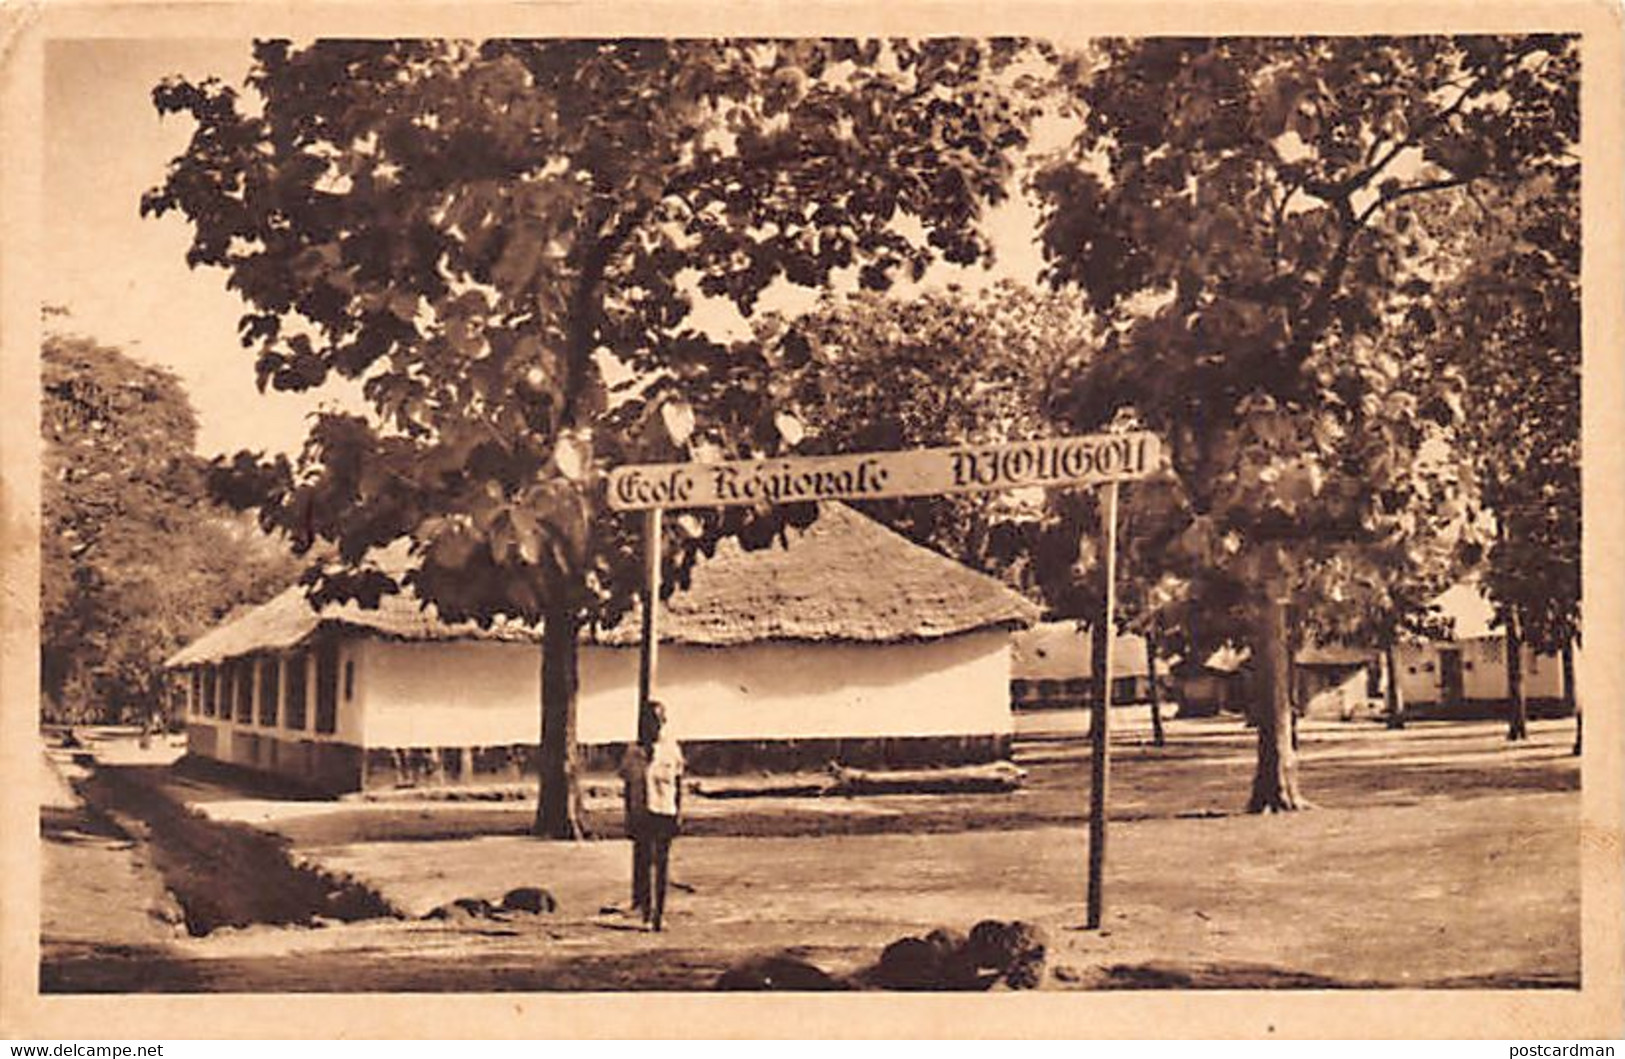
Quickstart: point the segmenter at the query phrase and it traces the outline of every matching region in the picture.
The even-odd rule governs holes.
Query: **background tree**
[[[1573,647],[1580,639],[1580,249],[1578,165],[1571,165],[1499,194],[1458,195],[1437,212],[1454,237],[1445,244],[1463,250],[1442,289],[1437,311],[1422,318],[1438,368],[1463,373],[1474,406],[1461,431],[1461,443],[1469,454],[1497,532],[1485,558],[1484,582],[1506,635],[1510,740],[1527,736],[1527,710],[1522,682],[1522,645],[1563,658],[1565,700],[1573,708]]]
[[[789,381],[790,404],[807,430],[798,450],[814,454],[1008,442],[1053,434],[1043,408],[1044,388],[1053,371],[1087,342],[1088,322],[1075,304],[1007,280],[974,295],[956,288],[927,290],[905,298],[872,292],[828,296],[800,317],[765,317],[757,331],[762,343],[800,351],[794,362],[781,367]],[[1044,496],[992,493],[856,501],[853,505],[914,541],[1036,594],[1032,567],[1007,539],[1017,525],[1040,516]]]
[[[42,426],[44,445],[41,554],[41,661],[45,719],[71,723],[151,715],[161,707],[159,672],[164,658],[239,603],[260,601],[284,587],[295,571],[294,562],[254,529],[208,503],[195,453],[196,417],[177,377],[83,337],[50,335],[42,346]]]
[[[1164,746],[1166,739],[1161,710],[1158,664],[1180,656],[1198,660],[1229,639],[1222,616],[1225,607],[1217,586],[1190,565],[1174,561],[1167,552],[1180,525],[1177,515],[1185,506],[1178,480],[1165,473],[1119,486],[1117,585],[1114,634],[1143,637],[1146,649],[1154,746]],[[1094,630],[1104,595],[1101,498],[1098,490],[1051,490],[1042,521],[1028,530],[1018,548],[1032,556],[1032,575],[1053,616],[1074,619]]]
[[[1448,638],[1453,632],[1453,620],[1441,613],[1433,600],[1462,577],[1473,557],[1481,553],[1480,531],[1452,506],[1445,511],[1448,519],[1406,539],[1371,548],[1367,563],[1353,564],[1336,554],[1327,562],[1308,566],[1301,595],[1325,600],[1327,605],[1308,611],[1309,635],[1317,641],[1375,647],[1379,654],[1383,680],[1386,725],[1396,730],[1404,727],[1408,717],[1396,659],[1401,643]]]
[[[1056,434],[1048,393],[1058,377],[1086,362],[1099,335],[1095,319],[1078,303],[1007,280],[974,295],[956,288],[929,290],[904,298],[870,292],[828,297],[799,318],[765,317],[757,333],[763,344],[802,351],[795,361],[780,368],[791,372],[793,405],[808,433],[799,450],[809,453],[880,450],[940,445],[998,443]],[[994,493],[877,500],[854,505],[913,540],[994,576],[1044,602],[1051,616],[1093,621],[1101,591],[1094,551],[1099,529],[1093,491],[1033,491],[1028,494]],[[1176,482],[1167,480],[1124,488],[1120,631],[1143,635],[1166,655],[1181,639],[1187,581],[1168,574],[1149,587],[1137,572],[1152,565],[1137,559],[1165,548],[1166,509]],[[1160,714],[1153,708],[1157,746],[1164,742]]]
[[[1431,306],[1436,294],[1419,244],[1432,237],[1419,204],[1451,188],[1517,185],[1567,167],[1577,134],[1577,46],[1572,38],[1524,37],[1113,40],[1061,70],[1077,104],[1078,137],[1034,178],[1045,205],[1043,237],[1051,283],[1077,287],[1107,322],[1108,339],[1084,372],[1077,372],[1066,409],[1078,428],[1095,428],[1126,408],[1164,436],[1189,505],[1179,543],[1187,559],[1226,578],[1249,603],[1252,656],[1259,670],[1258,761],[1249,808],[1267,812],[1301,807],[1291,735],[1288,606],[1323,606],[1300,593],[1309,566],[1338,557],[1348,570],[1370,569],[1384,552],[1425,541],[1428,528],[1464,518],[1468,484],[1447,459],[1427,459],[1459,422],[1460,379],[1419,369],[1420,353],[1402,339],[1406,313]]]
[[[372,599],[401,585],[366,561],[372,548],[409,535],[415,564],[403,580],[450,618],[540,621],[543,630],[540,834],[578,834],[574,722],[578,627],[618,620],[640,583],[632,525],[603,512],[595,470],[606,464],[704,451],[735,456],[778,451],[786,442],[770,366],[789,351],[721,339],[726,312],[749,317],[773,283],[822,288],[838,271],[877,291],[939,259],[969,264],[990,252],[977,223],[983,204],[1002,199],[1030,114],[1012,95],[1016,41],[555,40],[551,41],[258,43],[250,79],[252,105],[219,82],[166,81],[153,95],[161,113],[188,112],[198,129],[143,210],[180,211],[194,224],[189,263],[223,268],[252,309],[241,322],[262,386],[298,390],[320,385],[332,373],[363,380],[371,415],[318,417],[298,464],[241,454],[216,478],[224,492],[306,547],[319,538],[335,542],[347,573],[317,575],[314,593]],[[724,534],[760,546],[779,529],[773,512],[737,509],[670,520],[671,584]]]

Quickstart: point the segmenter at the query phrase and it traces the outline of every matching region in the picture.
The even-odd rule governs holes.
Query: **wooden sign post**
[[[1086,927],[1097,930],[1102,924],[1103,906],[1103,872],[1107,832],[1106,819],[1108,797],[1110,713],[1113,672],[1117,501],[1119,484],[1113,480],[1104,486],[1102,521],[1103,550],[1105,571],[1101,612],[1093,634],[1091,670],[1095,676],[1091,723],[1091,772],[1090,827]]]
[[[645,512],[644,535],[645,581],[641,610],[637,737],[641,743],[648,735],[645,728],[657,678],[659,642],[658,629],[658,603],[661,593],[661,538],[663,530],[663,513],[661,508],[651,508]]]
[[[1087,926],[1101,926],[1109,764],[1109,708],[1111,696],[1118,482],[1148,477],[1160,463],[1160,442],[1153,433],[1133,432],[989,445],[726,462],[629,465],[612,470],[608,480],[608,501],[612,509],[647,512],[644,530],[646,581],[643,601],[639,690],[640,719],[653,694],[657,676],[662,514],[665,509],[866,499],[1067,486],[1104,486],[1102,528],[1106,587],[1093,639],[1095,690],[1092,706],[1092,755]]]

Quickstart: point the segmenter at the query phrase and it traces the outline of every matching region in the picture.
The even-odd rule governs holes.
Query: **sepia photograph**
[[[1581,85],[1617,57],[1619,27],[1605,17],[1408,30],[1117,31],[1052,17],[841,32],[717,32],[665,23],[395,30],[383,17],[332,33],[285,19],[152,33],[50,31],[33,67],[36,152],[25,296],[8,300],[7,409],[7,498],[7,690],[9,790],[38,828],[5,839],[38,899],[6,924],[7,961],[47,999],[328,994],[361,1017],[369,995],[441,1003],[488,994],[832,994],[807,1027],[840,1035],[846,994],[988,994],[964,1010],[1008,1019],[1011,992],[1097,1001],[1263,997],[1268,1011],[1405,997],[1386,1035],[1472,1034],[1451,1003],[1522,1004],[1547,1032],[1617,1036],[1620,956],[1619,883],[1619,610],[1618,498],[1619,438],[1595,436],[1593,385],[1618,378],[1618,331],[1597,329],[1589,269],[1618,260],[1618,216],[1592,217],[1595,128]]]

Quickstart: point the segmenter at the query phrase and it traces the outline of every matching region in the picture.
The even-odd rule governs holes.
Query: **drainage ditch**
[[[89,777],[76,784],[88,804],[149,845],[151,860],[182,911],[188,933],[202,937],[222,927],[245,927],[257,924],[315,926],[326,920],[347,922],[400,915],[378,893],[355,880],[334,875],[296,862],[286,839],[243,825],[213,821],[190,809],[165,790],[163,767],[97,766]]]

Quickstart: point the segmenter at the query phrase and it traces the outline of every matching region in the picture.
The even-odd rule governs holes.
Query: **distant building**
[[[1384,688],[1380,653],[1372,649],[1339,645],[1312,644],[1301,648],[1293,659],[1294,700],[1303,716],[1316,718],[1350,720],[1369,718],[1380,713],[1384,705]]]
[[[1454,620],[1454,630],[1450,640],[1402,644],[1397,652],[1399,683],[1408,710],[1443,715],[1479,715],[1499,710],[1509,699],[1506,637],[1503,630],[1492,627],[1494,608],[1475,584],[1463,583],[1450,589],[1434,601],[1444,615]],[[1525,644],[1522,651],[1522,682],[1526,697],[1534,709],[1548,712],[1561,707],[1563,696],[1562,662],[1558,655],[1540,654]]]
[[[1008,755],[1012,729],[1008,698],[1011,631],[1033,624],[1037,608],[998,582],[911,542],[841,504],[830,504],[808,530],[789,532],[789,547],[747,552],[731,541],[696,567],[690,588],[662,605],[658,697],[665,702],[693,771],[814,767],[837,761],[853,765],[951,763],[993,760]],[[375,611],[347,603],[313,611],[297,586],[209,632],[167,661],[185,709],[191,754],[283,776],[330,793],[407,785],[497,781],[532,772],[540,730],[540,630],[501,622],[489,630],[441,621],[409,594],[386,597]],[[635,733],[638,631],[635,616],[583,643],[579,658],[578,736],[590,765],[611,763]]]
[[[1179,662],[1174,669],[1179,717],[1212,716],[1226,710],[1241,711],[1246,709],[1251,675],[1249,653],[1244,649],[1226,646],[1214,650],[1203,660],[1190,659]]]
[[[1087,627],[1075,621],[1044,622],[1012,636],[1010,694],[1013,707],[1032,709],[1086,706],[1091,700],[1093,680],[1092,635]],[[1113,643],[1112,673],[1113,677],[1112,704],[1117,705],[1148,702],[1151,693],[1146,641],[1139,635],[1118,635]],[[1170,688],[1168,660],[1161,660],[1158,667],[1163,688]]]
[[[1092,635],[1087,626],[1075,621],[1044,622],[1012,636],[1011,702],[1018,709],[1081,708],[1092,703],[1093,675]],[[1211,716],[1225,709],[1242,709],[1246,701],[1246,651],[1223,646],[1201,661],[1159,656],[1157,667],[1162,702],[1176,705],[1180,716]],[[1113,705],[1138,705],[1150,701],[1150,670],[1146,639],[1140,635],[1119,634],[1113,642]]]

